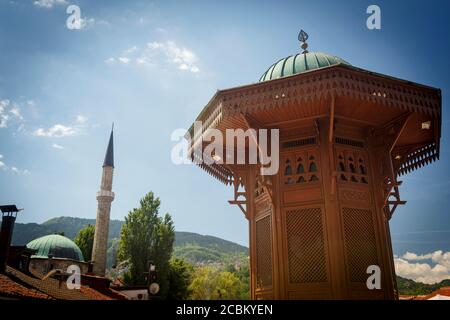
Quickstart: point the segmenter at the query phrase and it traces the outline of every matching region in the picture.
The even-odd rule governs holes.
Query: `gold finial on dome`
[[[303,29],[301,29],[298,35],[298,40],[302,43],[301,46],[302,50],[303,48],[303,52],[302,53],[304,54],[308,53],[307,47],[308,49],[308,44],[306,42],[309,36]]]

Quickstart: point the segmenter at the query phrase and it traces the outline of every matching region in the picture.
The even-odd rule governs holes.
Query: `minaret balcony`
[[[115,196],[114,192],[105,190],[99,190],[96,195],[97,199],[104,198],[111,198],[111,202],[113,200]]]

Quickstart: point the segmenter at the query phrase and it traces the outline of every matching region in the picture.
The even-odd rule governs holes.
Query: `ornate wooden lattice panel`
[[[342,210],[344,229],[345,248],[348,272],[348,279],[352,282],[363,282],[365,283],[369,275],[366,272],[368,266],[373,265],[378,265],[378,259],[375,233],[371,210],[355,208],[344,208]]]
[[[318,157],[318,150],[300,150],[294,153],[291,153],[283,157],[282,175],[283,179],[282,181],[285,186],[294,185],[305,185],[309,183],[314,183],[320,181],[320,174],[318,168],[320,168]]]
[[[265,217],[256,221],[256,282],[257,280],[256,287],[259,288],[267,287],[272,285],[272,265],[271,232],[271,226],[270,215]]]
[[[302,208],[304,209],[291,210],[286,212],[286,223],[288,251],[289,275],[290,283],[308,283],[327,282],[327,269],[325,245],[324,230],[322,212],[321,208]]]
[[[338,173],[338,182],[348,182],[358,184],[367,185],[369,181],[367,163],[366,161],[367,157],[365,152],[356,149],[336,147],[336,166]]]

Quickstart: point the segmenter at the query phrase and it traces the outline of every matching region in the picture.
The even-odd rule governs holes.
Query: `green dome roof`
[[[263,74],[259,80],[261,82],[279,78],[301,73],[309,70],[313,70],[338,64],[343,64],[350,65],[349,63],[339,57],[320,52],[308,52],[306,53],[301,53],[281,59],[275,63]]]
[[[36,254],[32,257],[48,257],[49,254],[52,254],[54,258],[63,258],[75,260],[80,261],[84,261],[83,255],[81,251],[77,245],[73,241],[66,237],[59,235],[53,234],[55,235],[49,235],[38,238],[28,243],[26,247],[30,249],[36,250]]]

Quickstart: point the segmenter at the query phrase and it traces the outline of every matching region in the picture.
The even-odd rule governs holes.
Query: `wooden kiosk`
[[[234,199],[229,202],[240,207],[249,221],[251,284],[251,299],[397,299],[397,293],[389,221],[398,205],[406,204],[399,195],[400,176],[438,159],[441,121],[441,91],[437,89],[354,67],[340,58],[319,52],[308,52],[304,43],[303,52],[280,60],[272,65],[262,76],[258,83],[218,91],[198,116],[197,121],[202,121],[202,131],[213,128],[223,131],[230,128],[280,129],[279,174],[261,176],[258,165],[230,165],[218,162],[199,165],[220,181],[234,186]],[[369,290],[366,284],[369,275],[366,268],[371,265],[378,265],[381,271],[381,289]],[[207,147],[198,134],[194,136],[191,126],[190,156],[194,157],[193,148],[200,140],[203,147]]]

